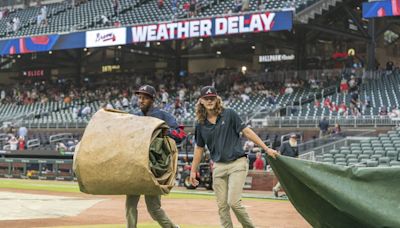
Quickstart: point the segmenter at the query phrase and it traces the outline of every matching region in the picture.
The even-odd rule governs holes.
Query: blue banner
[[[363,17],[366,18],[382,17],[389,16],[400,16],[400,0],[385,0],[383,1],[369,2],[363,3]]]
[[[247,33],[252,33],[287,30],[291,30],[293,25],[293,15],[292,11],[283,11],[281,12],[268,12],[240,15],[233,15],[220,17],[197,19],[164,23],[134,26],[130,28],[130,35],[128,36],[128,43],[135,43],[153,41],[159,41],[181,39],[201,37],[210,37],[224,35],[229,35]]]
[[[220,17],[196,19],[155,24],[149,24],[141,25],[125,28],[117,28],[65,34],[59,34],[45,35],[4,40],[0,40],[0,55],[6,55],[21,54],[44,51],[104,46],[121,45],[128,43],[182,39],[200,37],[210,37],[223,35],[227,35],[287,30],[291,30],[293,25],[293,15],[292,11],[283,11],[281,12],[268,12],[240,15],[232,15]]]
[[[8,40],[4,40],[0,41],[0,54],[3,55],[24,54],[29,53],[56,50],[66,49],[81,48],[85,47],[85,32],[77,32],[79,33],[74,33],[62,35],[55,34],[51,35],[47,35],[31,37],[26,37],[15,39]]]

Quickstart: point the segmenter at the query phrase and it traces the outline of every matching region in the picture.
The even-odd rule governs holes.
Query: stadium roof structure
[[[293,22],[293,30],[268,33],[237,34],[218,38],[204,37],[171,41],[172,40],[153,41],[135,44],[130,43],[126,45],[122,43],[115,46],[107,46],[103,49],[93,48],[89,51],[81,46],[76,46],[77,40],[84,42],[82,37],[73,36],[70,30],[87,32],[119,28],[103,26],[100,22],[98,16],[103,13],[107,14],[111,18],[120,20],[122,27],[137,24],[142,25],[152,25],[152,21],[163,21],[163,24],[170,22],[196,20],[200,21],[213,15],[222,15],[227,7],[232,7],[232,1],[217,1],[204,5],[197,17],[191,18],[179,11],[176,19],[170,20],[172,9],[169,3],[159,10],[155,1],[134,1],[122,0],[118,16],[113,14],[112,6],[105,4],[108,0],[93,0],[76,7],[72,7],[58,3],[49,4],[49,26],[41,27],[24,19],[22,29],[16,33],[2,38],[5,39],[17,36],[48,34],[62,35],[67,33],[71,45],[69,48],[77,49],[53,52],[52,60],[60,56],[60,61],[53,61],[36,65],[31,56],[21,56],[17,59],[16,55],[4,57],[0,66],[6,66],[13,62],[21,62],[21,67],[27,61],[31,67],[61,67],[72,66],[77,67],[83,63],[82,59],[88,59],[103,52],[104,59],[96,59],[96,62],[113,62],[117,59],[126,62],[118,64],[131,66],[137,61],[135,56],[144,61],[156,61],[161,58],[176,64],[176,58],[180,59],[222,56],[227,56],[234,58],[251,60],[252,56],[264,54],[265,50],[290,50],[288,54],[296,55],[294,69],[302,69],[310,56],[307,52],[305,44],[317,44],[322,42],[337,43],[344,42],[353,43],[356,50],[366,50],[368,57],[367,62],[369,67],[372,68],[375,60],[374,50],[376,46],[376,40],[389,29],[395,34],[399,33],[398,18],[385,18],[384,21],[363,19],[361,13],[361,0],[352,1],[348,0],[330,0],[326,1],[308,0],[284,1],[280,0],[268,1],[267,9],[294,9]],[[39,8],[30,8],[23,10],[17,10],[11,13],[9,18],[15,15],[34,15],[38,12]],[[256,0],[250,0],[250,11],[246,12],[243,18],[247,15],[264,13],[258,10]],[[35,58],[48,55],[47,52],[35,54]],[[47,40],[40,40],[36,42],[52,42],[51,38]],[[107,39],[107,34],[103,34],[103,38]],[[128,31],[127,40],[131,36]],[[0,24],[0,34],[3,29]],[[390,45],[395,44],[392,39]],[[41,62],[46,62],[42,58]],[[128,29],[135,27],[129,26]],[[46,49],[42,51],[50,51]]]

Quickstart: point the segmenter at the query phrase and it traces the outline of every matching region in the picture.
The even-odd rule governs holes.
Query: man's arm
[[[194,152],[194,156],[193,158],[191,170],[190,177],[190,181],[193,186],[197,186],[199,183],[197,179],[196,180],[196,175],[197,169],[199,165],[204,151],[204,147],[200,147],[196,145]]]
[[[242,130],[243,135],[247,138],[252,141],[256,144],[260,146],[268,155],[274,158],[276,158],[279,154],[276,150],[269,148],[265,145],[265,144],[253,130],[248,127],[247,127]]]
[[[179,127],[176,120],[171,114],[164,112],[164,120],[170,128],[168,130],[166,134],[173,139],[178,143],[182,142],[186,137],[186,133],[181,129]]]

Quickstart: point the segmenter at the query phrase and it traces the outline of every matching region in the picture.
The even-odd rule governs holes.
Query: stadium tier
[[[155,23],[191,17],[206,17],[238,12],[236,2],[232,0],[211,0],[197,1],[196,5],[194,8],[195,13],[190,13],[189,1],[165,1],[162,7],[158,6],[158,1],[142,1],[136,0],[132,1],[126,0],[119,1],[118,9],[115,12],[111,1],[107,0],[88,0],[83,3],[73,7],[67,3],[59,3],[47,4],[47,24],[37,24],[38,16],[42,10],[38,7],[31,7],[24,9],[20,9],[12,10],[9,14],[0,20],[0,37],[5,38],[46,34],[68,32],[82,30],[88,30],[113,26],[117,22],[119,26],[126,26],[138,24]],[[284,1],[282,0],[264,1],[250,0],[247,12],[262,11],[266,10],[293,9],[298,12],[318,1],[316,0],[306,0]],[[7,21],[12,21],[14,17],[20,19],[20,28],[16,31],[7,31]],[[107,17],[108,22],[103,21],[103,16]]]
[[[388,75],[382,74],[379,78],[365,82],[360,85],[359,100],[361,104],[361,115],[366,116],[378,116],[385,107],[389,113],[393,108],[398,108],[400,104],[399,100],[400,98],[400,93],[398,89],[400,85],[400,81],[397,74]],[[324,107],[322,99],[320,107],[315,107],[315,103],[310,103],[303,105],[299,112],[291,115],[292,116],[314,117],[325,116],[341,116],[337,110],[331,109],[328,107]],[[341,92],[336,92],[336,93],[328,97],[332,103],[339,105],[343,103],[347,105],[348,113],[349,111],[349,104],[351,103],[352,95],[351,93],[345,94]],[[365,107],[365,102],[370,99],[370,107]],[[346,116],[351,114],[347,113]]]

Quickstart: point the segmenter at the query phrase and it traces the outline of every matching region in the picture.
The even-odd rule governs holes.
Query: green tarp
[[[314,227],[351,228],[387,227],[400,228],[400,167],[348,167],[332,165],[280,156],[275,160],[270,158],[271,165],[281,184],[285,190],[289,199],[301,215]]]
[[[166,138],[156,137],[158,138],[153,139],[152,143],[150,145],[149,158],[149,162],[150,168],[152,172],[156,178],[160,178],[161,177],[170,170],[171,156],[172,151],[171,146]]]

